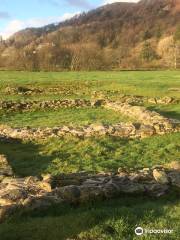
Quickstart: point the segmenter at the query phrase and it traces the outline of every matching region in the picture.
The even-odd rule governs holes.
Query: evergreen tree
[[[153,48],[151,46],[149,42],[145,42],[142,49],[141,54],[142,59],[149,62],[150,61],[151,61],[157,58],[157,55]]]

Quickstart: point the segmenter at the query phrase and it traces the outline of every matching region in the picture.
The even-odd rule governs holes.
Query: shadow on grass
[[[12,139],[14,140],[0,141],[0,154],[5,154],[12,168],[15,175],[18,176],[22,177],[29,176],[38,176],[45,170],[46,170],[50,162],[52,161],[53,157],[52,155],[50,156],[41,155],[40,152],[41,145],[33,143],[34,142],[21,142],[20,140]]]
[[[0,154],[5,154],[16,175],[21,177],[33,175],[36,176],[49,171],[51,174],[68,173],[76,171],[92,171],[96,172],[105,171],[116,171],[120,167],[134,168],[152,167],[153,165],[169,163],[175,159],[178,159],[178,146],[179,134],[177,133],[160,136],[156,136],[142,140],[136,139],[123,139],[116,137],[96,137],[81,139],[69,136],[62,138],[57,138],[34,142],[16,142],[18,141],[0,143]]]
[[[0,235],[3,240],[7,240],[11,239],[16,240],[50,240],[48,239],[59,240],[76,239],[76,240],[115,239],[127,239],[125,240],[135,239],[134,229],[138,226],[146,227],[151,226],[162,228],[167,228],[167,223],[169,228],[173,227],[173,220],[177,220],[175,216],[172,213],[172,209],[177,203],[177,196],[171,194],[168,198],[154,199],[150,199],[146,197],[121,197],[123,198],[107,201],[94,203],[78,207],[74,207],[67,205],[53,206],[47,210],[36,211],[24,214],[14,216],[12,219],[0,225]],[[165,234],[165,237],[160,239],[167,239]]]
[[[92,170],[96,171],[99,166],[100,170],[107,169],[118,169],[119,163],[115,161],[110,161],[109,159],[120,145],[126,146],[128,143],[128,139],[110,138],[110,142],[105,138],[99,138],[86,140],[82,139],[77,140],[77,139],[73,137],[68,138],[68,137],[62,140],[56,139],[57,140],[48,141],[43,145],[37,142],[24,142],[15,139],[9,140],[5,142],[0,141],[0,154],[5,154],[16,176],[22,177],[29,176],[38,176],[45,172],[51,165],[51,172],[54,173],[60,171],[71,172],[71,170],[84,171]],[[47,150],[51,154],[45,154],[41,153],[45,145]],[[89,158],[85,159],[83,157],[88,153]],[[58,160],[52,165],[52,161],[56,159]]]
[[[146,108],[151,111],[155,111],[162,115],[163,116],[169,118],[171,118],[175,119],[180,120],[180,113],[178,111],[168,110],[163,110],[162,108],[162,110],[155,106],[151,106]]]

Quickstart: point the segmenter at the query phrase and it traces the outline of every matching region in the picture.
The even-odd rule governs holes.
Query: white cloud
[[[117,2],[137,2],[140,0],[104,0],[103,3],[104,4],[109,4]]]
[[[4,38],[2,39],[6,39],[16,32],[26,28],[33,27],[41,27],[49,24],[63,21],[72,17],[79,13],[65,13],[64,15],[56,17],[40,18],[34,18],[22,21],[22,20],[15,19],[9,22],[4,29],[5,30],[0,31],[0,35]]]

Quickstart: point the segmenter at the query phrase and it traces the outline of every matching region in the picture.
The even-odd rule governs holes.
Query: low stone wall
[[[163,97],[149,97],[134,95],[130,95],[122,94],[121,91],[111,90],[107,90],[109,91],[97,92],[93,92],[92,97],[96,99],[99,98],[109,99],[109,96],[116,96],[119,102],[124,103],[133,104],[138,105],[146,103],[150,103],[154,105],[158,104],[165,105],[172,104],[176,104],[180,103],[180,99],[172,97],[167,96]]]
[[[146,107],[138,106],[133,106],[129,104],[125,103],[109,101],[108,100],[104,106],[105,108],[113,110],[121,113],[125,115],[130,116],[138,120],[136,121],[139,122],[140,122],[146,125],[150,126],[154,128],[156,133],[158,134],[162,134],[166,133],[171,132],[176,129],[177,129],[178,132],[180,129],[180,122],[170,119],[167,118],[162,116],[158,113],[154,111],[150,111],[145,108]]]
[[[25,103],[21,102],[4,102],[0,105],[2,109],[18,110],[27,110],[33,108],[52,108],[54,109],[62,107],[99,107],[99,106],[119,112],[122,114],[132,117],[138,121],[135,123],[119,123],[111,125],[97,124],[92,124],[78,127],[68,126],[57,127],[49,128],[28,128],[30,127],[22,128],[13,128],[6,126],[0,125],[0,136],[1,140],[4,136],[6,138],[29,139],[34,139],[52,137],[61,137],[66,135],[70,135],[78,137],[85,137],[106,135],[127,138],[142,138],[151,136],[157,134],[164,134],[169,133],[176,132],[180,131],[180,122],[176,120],[169,119],[162,116],[158,113],[153,111],[152,112],[141,106],[133,106],[129,104],[120,102],[115,102],[107,100],[102,99],[93,101],[76,99],[77,100],[57,100],[40,102],[36,101],[28,102]]]
[[[31,88],[20,86],[18,87],[7,87],[2,91],[6,94],[13,95],[19,94],[20,95],[27,95],[38,94],[38,95],[43,93],[43,90],[39,88]]]
[[[156,104],[163,104],[161,105],[165,104],[163,105],[174,104],[179,104],[180,102],[180,100],[178,99],[172,98],[174,97],[164,97],[160,98],[147,98],[147,102],[149,103]]]
[[[2,110],[19,111],[35,109],[45,109],[47,108],[56,109],[64,107],[78,107],[103,106],[105,102],[108,101],[106,97],[103,99],[104,98],[100,99],[99,100],[95,98],[94,100],[79,99],[71,100],[72,99],[57,100],[35,101],[23,101],[25,100],[17,101],[0,101],[0,109]],[[123,95],[119,97],[119,99],[118,103],[125,104],[137,104],[135,105],[146,103],[148,102],[154,104],[170,104],[179,103],[180,101],[171,97],[157,98],[150,98],[139,96],[135,96]]]
[[[112,136],[126,138],[144,138],[152,136],[157,134],[156,130],[153,126],[141,124],[133,124],[120,123],[112,125],[94,124],[78,127],[74,127],[66,126],[50,128],[13,128],[5,126],[0,126],[0,138],[1,140],[9,138],[19,139],[24,140],[43,139],[56,137],[60,138],[64,136],[71,136],[80,137],[103,136]],[[172,128],[165,131],[161,131],[161,134],[169,132],[175,132],[179,131],[175,128]]]
[[[37,96],[46,94],[61,95],[68,96],[75,95],[79,95],[78,91],[82,89],[83,86],[83,88],[88,90],[88,88],[87,84],[81,82],[81,84],[78,84],[74,83],[73,87],[72,84],[68,85],[63,85],[56,87],[50,87],[48,86],[44,88],[40,87],[27,87],[23,86],[15,87],[6,87],[5,89],[1,90],[3,93],[11,95],[15,95],[32,96],[32,95]]]
[[[164,105],[171,104],[176,104],[180,103],[180,99],[168,96],[162,97],[153,97],[155,98],[142,96],[134,95],[130,95],[122,94],[122,92],[118,90],[105,90],[103,91],[92,91],[94,92],[89,91],[89,95],[91,92],[91,96],[94,98],[103,98],[107,99],[110,96],[115,96],[119,99],[118,100],[124,103],[143,104],[143,103],[162,104],[166,104]],[[74,89],[71,85],[71,87],[67,86],[53,87],[44,88],[36,87],[27,87],[23,86],[15,87],[7,87],[2,91],[6,94],[15,95],[21,95],[30,96],[32,95],[37,96],[45,94],[53,93],[53,95],[60,95],[62,94],[68,96],[73,95],[77,95],[78,97],[78,91],[82,89],[82,82],[79,86],[75,84]],[[179,91],[179,89],[177,88],[170,88],[169,91]],[[83,87],[85,87],[87,91],[88,90],[88,86],[86,83]]]
[[[111,125],[97,124],[93,124],[82,126],[77,127],[69,126],[65,126],[49,128],[50,127],[42,128],[31,128],[27,127],[21,128],[12,128],[4,125],[0,125],[0,140],[11,138],[24,140],[43,139],[56,137],[60,138],[67,135],[71,136],[80,137],[102,136],[112,136],[126,138],[144,138],[152,136],[158,134],[162,134],[178,132],[180,131],[179,123],[171,122],[168,118],[167,121],[163,117],[160,122],[153,122],[146,121],[150,124],[132,123],[119,123]]]
[[[20,111],[34,109],[45,109],[49,108],[54,109],[70,107],[85,107],[94,106],[97,104],[94,102],[92,103],[91,101],[84,99],[76,99],[74,100],[56,100],[38,101],[0,101],[0,109],[3,110]]]
[[[42,178],[32,177],[18,178],[6,172],[1,171],[0,176],[0,222],[4,221],[9,216],[18,210],[22,210],[27,211],[47,207],[53,204],[59,204],[64,202],[76,204],[85,202],[109,199],[117,197],[122,197],[126,195],[145,195],[155,197],[159,197],[166,194],[171,190],[180,191],[180,166],[179,162],[174,162],[167,166],[157,166],[151,169],[147,168],[137,170],[119,169],[114,173],[99,173],[95,174],[91,173],[81,173],[63,174],[54,177],[48,174],[41,177]],[[0,161],[4,161],[5,156],[0,156]]]

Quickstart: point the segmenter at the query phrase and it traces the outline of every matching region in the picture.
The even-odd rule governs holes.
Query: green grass
[[[180,71],[132,71],[110,72],[56,72],[52,73],[40,72],[12,72],[0,71],[0,87],[1,99],[46,99],[69,98],[74,98],[79,97],[90,98],[92,91],[104,91],[105,93],[109,92],[108,95],[112,96],[111,91],[115,90],[123,94],[139,95],[152,97],[169,96],[180,97],[180,91],[171,91],[172,88],[180,88]],[[42,94],[39,94],[31,96],[13,95],[5,94],[4,91],[8,86],[11,87],[16,87],[20,86],[40,88],[46,91]],[[59,94],[56,94],[48,92],[48,88],[59,88],[60,92]],[[118,93],[116,96],[118,97]]]
[[[64,125],[71,125],[75,126],[80,125],[84,125],[94,123],[100,123],[109,124],[123,122],[129,122],[133,119],[118,113],[114,111],[101,108],[94,108],[88,107],[86,108],[61,108],[58,110],[40,110],[21,112],[9,112],[1,111],[0,120],[0,124],[6,124],[12,127],[23,127],[27,126],[32,127],[52,127]]]
[[[170,134],[162,136],[157,136],[141,140],[135,140],[121,139],[113,137],[101,137],[82,139],[71,137],[66,137],[62,139],[56,139],[42,140],[38,142],[0,143],[0,152],[8,156],[9,161],[15,173],[20,176],[37,175],[48,172],[54,175],[62,172],[69,173],[67,172],[88,171],[116,171],[120,167],[135,168],[151,167],[154,165],[167,163],[172,161],[176,161],[180,160],[179,154],[180,144],[180,133]]]
[[[94,204],[76,207],[68,206],[53,206],[49,209],[16,215],[0,225],[0,239],[5,240],[73,240],[134,240],[138,239],[149,240],[179,240],[179,227],[180,211],[179,196],[171,193],[168,198],[152,199],[144,197],[126,197]],[[0,142],[0,153],[6,155],[16,175],[22,177],[32,175],[36,176],[48,172],[54,175],[64,172],[91,171],[114,171],[120,167],[135,168],[150,167],[154,165],[163,164],[173,161],[180,161],[179,153],[180,145],[180,133],[175,133],[162,136],[157,136],[141,140],[131,140],[112,137],[94,137],[83,139],[67,136],[60,139],[49,139],[30,142],[12,141],[4,143]],[[0,100],[38,100],[72,98],[90,98],[93,91],[100,91],[114,99],[118,99],[120,94],[125,94],[158,97],[169,96],[180,98],[180,71],[133,71],[111,72],[62,72],[58,73],[34,72],[10,72],[0,71]],[[1,111],[0,122],[15,127],[29,126],[34,127],[55,126],[65,124],[71,124],[80,125],[93,122],[113,123],[130,120],[126,117],[109,110],[88,108],[86,109],[69,109],[49,110],[45,112],[40,110],[10,113]],[[180,108],[179,104],[165,105],[155,105],[149,104],[145,106],[152,110],[156,110],[165,116],[180,119]],[[141,237],[135,237],[134,230],[137,225],[146,228],[174,229],[173,235],[149,235]],[[7,94],[4,90],[8,87],[13,88],[20,86],[44,90],[42,94],[35,94],[28,96],[16,94]],[[57,88],[50,93],[50,88]]]
[[[177,196],[171,193],[168,198],[155,199],[151,199],[144,197],[123,197],[119,199],[93,204],[89,204],[81,207],[61,206],[53,206],[47,210],[37,211],[15,216],[7,221],[7,222],[0,225],[0,235],[2,240],[52,240],[65,240],[69,239],[84,240],[135,240],[139,239],[148,240],[178,240],[180,225],[179,219],[180,217],[180,204]],[[141,226],[145,229],[172,229],[174,233],[170,234],[153,234],[145,235],[140,237],[135,235],[134,231],[137,226]]]
[[[166,117],[175,119],[180,120],[180,105],[178,104],[171,104],[167,105],[146,105],[147,108],[151,111],[155,111]]]

